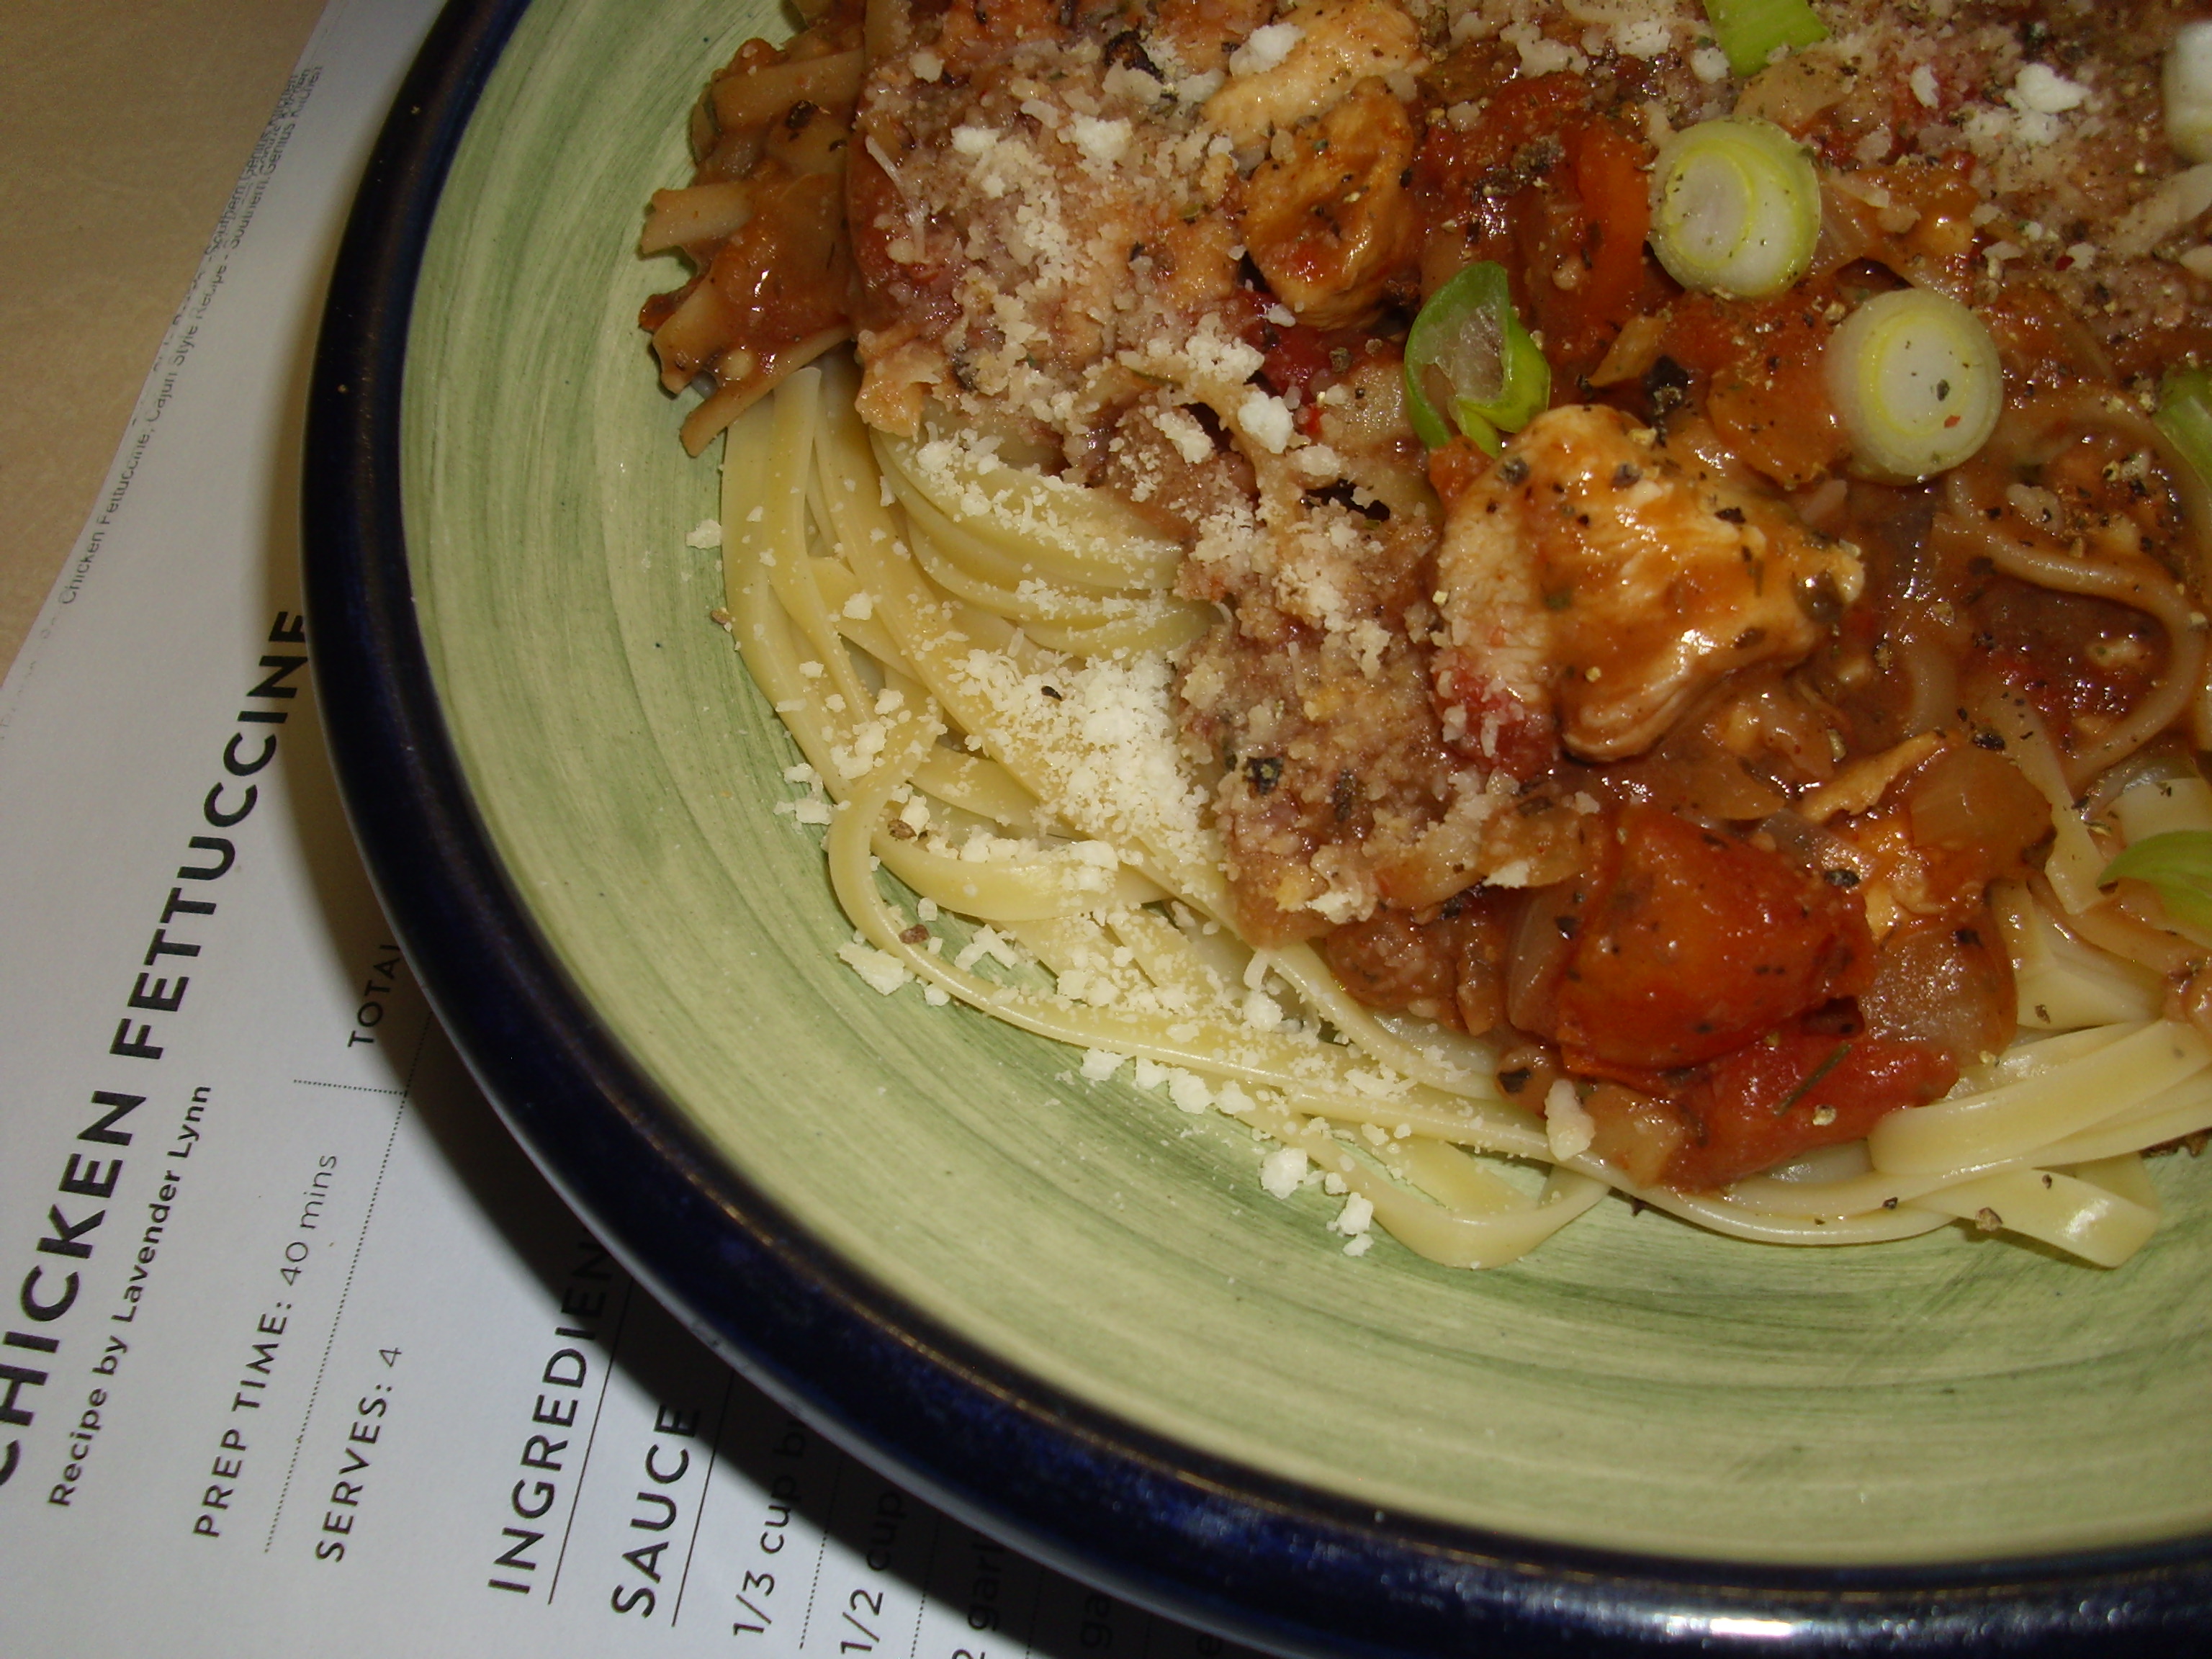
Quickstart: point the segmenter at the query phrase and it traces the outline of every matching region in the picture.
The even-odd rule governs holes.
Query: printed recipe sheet
[[[56,1659],[152,1650],[188,1655],[881,1655],[918,1659],[1222,1653],[1224,1645],[1048,1572],[890,1485],[761,1396],[690,1337],[570,1216],[498,1125],[434,1023],[376,906],[343,825],[316,719],[297,568],[295,454],[318,302],[347,201],[386,104],[433,14],[428,0],[338,0],[325,15],[219,223],[85,531],[0,696],[0,1652]]]

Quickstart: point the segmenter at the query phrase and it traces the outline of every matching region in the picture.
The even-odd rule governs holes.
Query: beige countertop
[[[11,661],[85,520],[172,314],[185,295],[206,240],[322,8],[322,0],[0,0],[0,667]]]

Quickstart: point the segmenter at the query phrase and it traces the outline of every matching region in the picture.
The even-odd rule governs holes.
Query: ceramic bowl
[[[718,555],[686,539],[717,507],[714,459],[687,459],[635,321],[640,301],[683,273],[632,251],[648,192],[687,179],[684,118],[698,86],[747,34],[783,27],[759,0],[458,0],[438,26],[383,135],[339,262],[317,374],[307,463],[311,597],[327,720],[356,830],[409,951],[489,1095],[565,1194],[691,1325],[780,1398],[951,1509],[1127,1595],[1259,1643],[1315,1652],[1599,1651],[1668,1645],[2142,1652],[2212,1642],[2211,1168],[2179,1157],[2155,1169],[2172,1218],[2136,1261],[2111,1273],[1954,1229],[1898,1245],[1795,1251],[1727,1241],[1612,1200],[1517,1266],[1480,1274],[1435,1267],[1389,1241],[1347,1258],[1322,1195],[1267,1196],[1250,1133],[1127,1085],[1083,1081],[1071,1052],[907,991],[879,996],[834,956],[847,938],[811,832],[775,811],[794,752],[708,612],[721,598]]]

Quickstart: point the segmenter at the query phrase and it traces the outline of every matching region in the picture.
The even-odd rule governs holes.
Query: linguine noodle
[[[2009,894],[2005,924],[2023,965],[2021,995],[2067,1031],[2030,1038],[1971,1073],[1943,1102],[1891,1114],[1863,1145],[1704,1194],[1636,1184],[1587,1152],[1560,1157],[1545,1118],[1501,1094],[1489,1045],[1419,1021],[1380,1018],[1348,998],[1310,946],[1255,951],[1235,938],[1202,798],[1176,762],[1166,656],[1188,635],[1169,588],[1173,569],[1105,500],[1077,498],[1058,514],[1013,493],[933,500],[915,480],[911,451],[866,428],[854,411],[854,371],[835,360],[793,375],[731,428],[723,501],[730,625],[748,668],[806,757],[799,775],[824,796],[825,842],[831,884],[860,937],[843,953],[878,990],[908,984],[1087,1052],[1086,1078],[1149,1064],[1175,1104],[1224,1112],[1271,1137],[1410,1249],[1449,1266],[1495,1267],[1524,1254],[1613,1190],[1729,1236],[1783,1244],[1864,1244],[1979,1221],[2109,1267],[2126,1259],[2156,1228],[2159,1208],[2140,1151],[2212,1127],[2212,1048],[2191,1026],[2160,1018],[2142,975],[2069,931],[2062,914],[2024,888]],[[1017,544],[1024,584],[994,588],[963,573]],[[1513,1170],[1546,1167],[1539,1188]]]

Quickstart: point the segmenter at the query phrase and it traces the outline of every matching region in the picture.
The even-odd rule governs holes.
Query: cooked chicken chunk
[[[1261,164],[1243,185],[1243,225],[1248,250],[1275,293],[1304,322],[1325,329],[1364,322],[1382,299],[1386,283],[1418,256],[1419,231],[1407,185],[1419,143],[1414,128],[1404,108],[1379,80],[1369,79],[1323,115],[1301,124],[1275,142],[1278,154]]]
[[[1230,63],[1231,78],[1203,106],[1203,118],[1243,150],[1264,143],[1272,131],[1322,112],[1349,94],[1358,81],[1412,70],[1421,60],[1419,28],[1405,8],[1391,0],[1307,0],[1253,35]]]
[[[1450,638],[1436,661],[1437,697],[1449,740],[1521,777],[1534,775],[1563,747],[1584,760],[1618,760],[1650,748],[1702,690],[1736,668],[1802,659],[1863,586],[1859,558],[1849,545],[1809,531],[1783,501],[1717,477],[1689,452],[1609,407],[1577,404],[1548,410],[1513,439],[1499,460],[1451,504],[1438,563],[1440,604]]]

